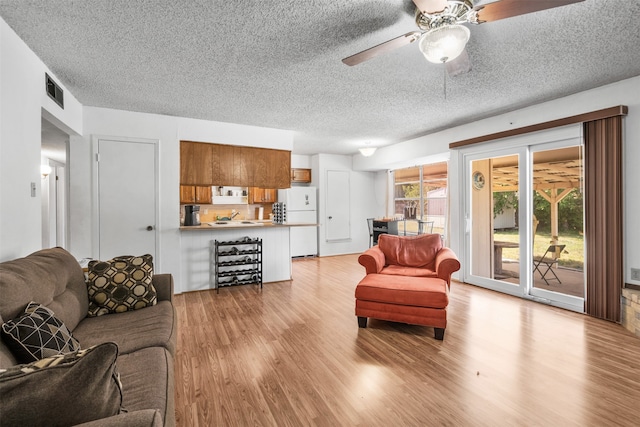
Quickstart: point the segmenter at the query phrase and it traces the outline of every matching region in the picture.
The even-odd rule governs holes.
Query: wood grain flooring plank
[[[359,329],[354,311],[354,289],[365,273],[354,254],[294,261],[291,281],[264,284],[263,290],[253,285],[175,295],[175,302],[179,325],[175,367],[176,381],[176,418],[178,426],[386,426],[499,426],[504,425],[551,426],[638,425],[638,403],[640,399],[640,340],[622,326],[453,281],[451,288],[447,330],[443,342],[433,339],[433,328],[370,319],[367,329]]]

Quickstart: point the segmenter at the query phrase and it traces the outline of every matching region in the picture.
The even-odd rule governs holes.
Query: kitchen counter
[[[224,224],[216,224],[215,222],[207,223],[203,223],[198,226],[186,226],[182,225],[178,228],[181,230],[205,230],[209,231],[216,230],[239,229],[262,228],[266,228],[299,227],[320,226],[316,223],[293,223],[275,224],[270,221],[248,220],[251,224],[243,223],[245,221],[229,221]]]
[[[294,227],[304,227],[315,226],[319,224],[299,223],[275,224],[268,220],[261,223],[255,220],[253,224],[242,224],[242,221],[230,221],[230,224],[224,224],[211,226],[205,223],[199,226],[180,226],[181,238],[182,290],[187,291],[195,291],[213,289],[215,285],[213,254],[215,241],[231,241],[238,240],[248,237],[252,239],[263,239],[262,265],[264,289],[268,290],[268,283],[291,280],[291,271],[290,230]]]

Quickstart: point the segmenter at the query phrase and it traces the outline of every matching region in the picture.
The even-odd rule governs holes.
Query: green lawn
[[[560,234],[558,244],[566,245],[565,250],[560,256],[559,265],[562,266],[582,270],[584,265],[584,236],[577,234],[568,234]],[[543,255],[550,244],[551,240],[551,236],[549,233],[539,232],[535,234],[533,255]],[[519,242],[518,230],[500,230],[494,232],[494,240],[502,241]],[[519,260],[519,250],[516,248],[503,248],[503,258]]]

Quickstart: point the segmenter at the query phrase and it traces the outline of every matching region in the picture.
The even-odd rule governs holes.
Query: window
[[[393,215],[396,219],[406,220],[397,226],[399,234],[408,235],[423,233],[434,233],[445,234],[447,207],[447,162],[431,164],[396,170],[393,179],[394,186]]]

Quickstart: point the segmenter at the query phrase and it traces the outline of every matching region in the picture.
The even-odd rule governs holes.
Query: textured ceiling
[[[445,100],[442,66],[426,62],[415,43],[351,68],[343,64],[341,59],[417,28],[413,18],[413,3],[409,0],[274,0],[270,1],[82,0],[0,0],[0,15],[84,105],[254,125],[295,131],[294,153],[353,153],[368,140],[375,146],[386,145],[639,75],[640,71],[640,0],[589,0],[572,5],[470,27],[471,35],[467,48],[473,67],[471,72],[448,80]]]

